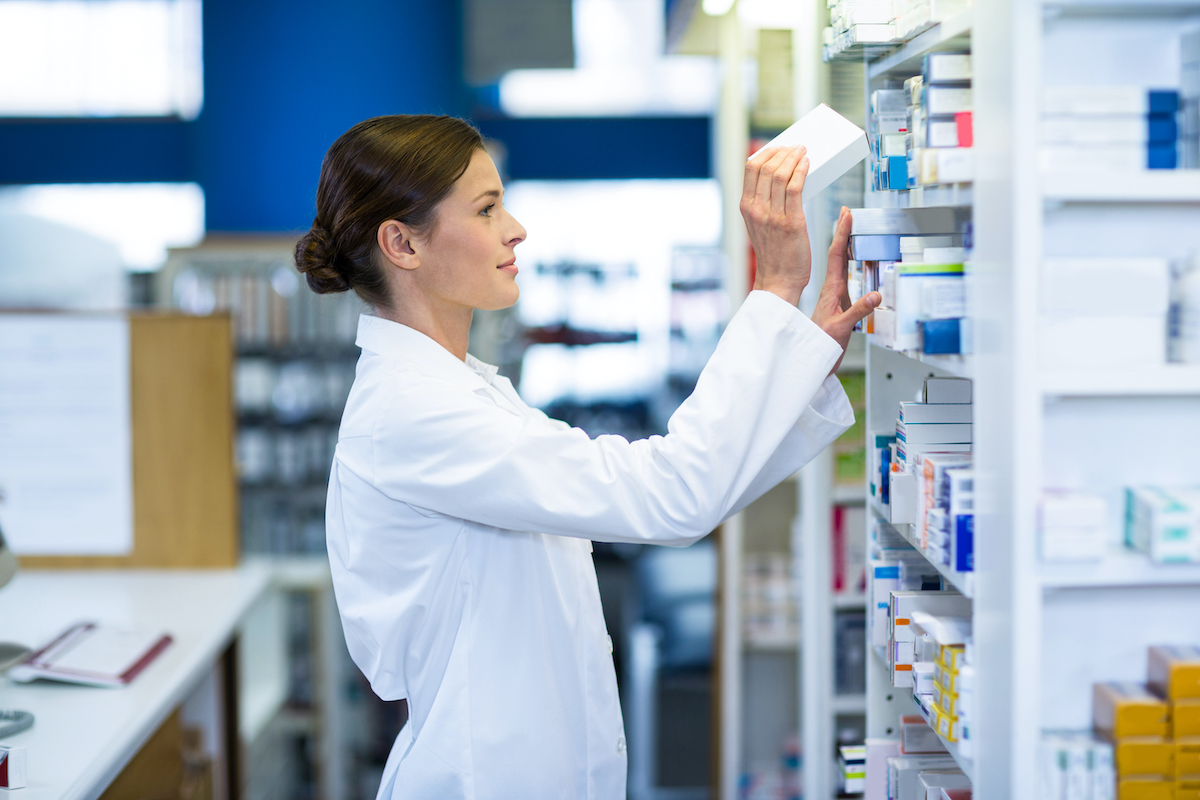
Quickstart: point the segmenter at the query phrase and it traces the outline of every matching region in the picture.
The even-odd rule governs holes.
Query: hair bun
[[[343,292],[352,288],[338,262],[341,258],[332,236],[324,226],[314,222],[310,231],[301,237],[296,246],[294,253],[295,266],[304,274],[309,288],[319,294]]]

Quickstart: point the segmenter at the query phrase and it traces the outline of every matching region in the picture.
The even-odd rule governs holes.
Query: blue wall
[[[461,5],[451,0],[363,0],[337,4],[324,0],[204,0],[205,105],[198,120],[9,120],[0,123],[0,184],[149,181],[197,181],[205,189],[208,229],[231,231],[285,231],[306,229],[311,222],[321,159],[329,145],[350,126],[370,116],[395,113],[445,113],[469,117],[476,94],[462,84]],[[487,115],[477,121],[484,133],[507,144],[509,178],[707,177],[710,172],[710,127],[708,119],[506,120]]]

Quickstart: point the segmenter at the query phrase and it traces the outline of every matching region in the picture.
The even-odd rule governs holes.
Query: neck
[[[406,301],[395,301],[388,307],[379,306],[374,310],[377,316],[407,326],[428,336],[457,358],[465,361],[467,353],[473,309],[462,306],[435,308],[428,298],[418,297],[415,302],[411,298]]]

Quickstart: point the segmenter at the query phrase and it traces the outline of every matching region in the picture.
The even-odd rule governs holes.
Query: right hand
[[[770,291],[794,306],[798,304],[811,273],[811,252],[801,198],[809,163],[802,146],[797,148],[770,148],[759,153],[747,162],[740,208],[757,261],[757,270],[753,289]]]

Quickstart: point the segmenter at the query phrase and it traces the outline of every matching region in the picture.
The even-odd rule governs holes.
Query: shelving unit
[[[1143,171],[1117,175],[1043,172],[1038,165],[1041,86],[1074,84],[1179,85],[1178,48],[1171,43],[1181,32],[1200,26],[1200,1],[1019,0],[1011,3],[979,2],[974,9],[918,36],[897,51],[867,63],[864,94],[917,72],[924,53],[970,47],[974,64],[974,113],[977,180],[969,192],[957,187],[904,198],[867,195],[866,205],[900,207],[938,203],[972,210],[975,247],[967,278],[976,355],[951,359],[911,356],[872,345],[867,348],[868,435],[893,429],[899,400],[910,400],[930,373],[974,380],[974,464],[976,473],[975,574],[963,575],[938,565],[943,578],[973,599],[977,711],[972,720],[971,759],[946,742],[980,800],[1013,800],[1038,797],[1038,745],[1044,728],[1090,728],[1090,691],[1093,680],[1143,680],[1147,645],[1200,641],[1200,565],[1160,565],[1117,544],[1122,487],[1143,483],[1200,484],[1200,468],[1179,444],[1200,435],[1200,370],[1193,366],[1164,365],[1128,370],[1044,370],[1039,359],[1039,269],[1044,257],[1144,256],[1178,259],[1200,247],[1200,171]],[[1051,564],[1040,561],[1037,537],[1037,501],[1046,488],[1085,488],[1104,496],[1110,503],[1113,548],[1096,563]],[[892,687],[882,653],[871,648],[867,680],[867,729],[869,737],[896,738],[899,715],[914,713],[910,690]],[[831,780],[820,777],[806,783],[810,799],[831,797]]]

